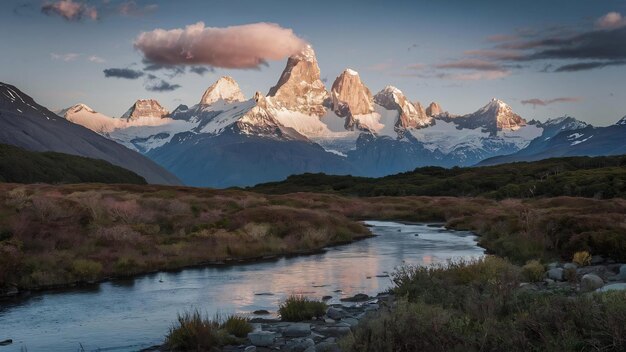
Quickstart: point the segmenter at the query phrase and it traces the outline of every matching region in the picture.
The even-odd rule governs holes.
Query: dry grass
[[[10,284],[25,288],[62,284],[163,269],[174,269],[207,262],[311,251],[333,244],[347,242],[369,234],[367,229],[356,220],[369,219],[411,221],[443,221],[451,228],[471,230],[481,235],[480,244],[492,252],[521,264],[533,259],[551,260],[559,257],[569,261],[576,251],[586,251],[626,261],[626,199],[601,200],[564,197],[533,200],[495,200],[479,198],[430,197],[394,197],[352,198],[329,194],[299,193],[283,195],[265,195],[241,191],[143,185],[103,185],[85,184],[57,186],[0,184],[0,287]],[[101,264],[101,270],[90,269],[87,274],[74,268],[75,260],[84,260]]]

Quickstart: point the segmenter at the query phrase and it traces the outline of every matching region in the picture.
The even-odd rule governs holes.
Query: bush
[[[218,332],[219,324],[202,316],[198,310],[191,312],[186,312],[178,315],[177,324],[171,327],[166,338],[166,345],[174,351],[208,351],[214,348],[218,348],[221,346],[220,337]]]
[[[340,342],[343,351],[351,352],[388,351],[400,352],[423,351],[589,351],[593,350],[612,351],[626,351],[626,292],[618,291],[569,297],[563,292],[536,292],[517,289],[514,270],[500,259],[485,258],[480,260],[454,263],[448,267],[422,268],[411,267],[402,269],[393,276],[397,286],[394,290],[400,297],[396,306],[382,309],[358,324],[353,333]],[[537,268],[539,263],[528,262],[527,266]]]
[[[246,337],[249,333],[253,331],[253,327],[249,322],[249,318],[234,315],[227,318],[225,322],[222,324],[222,328],[225,329],[228,333],[240,338]]]
[[[325,303],[320,301],[311,300],[306,297],[298,295],[292,295],[285,300],[279,307],[279,314],[282,320],[289,321],[298,321],[309,320],[315,317],[319,317],[325,314],[327,307]]]
[[[529,282],[539,282],[543,280],[545,272],[544,266],[537,260],[531,260],[526,263],[522,268],[521,275],[523,279]]]
[[[582,267],[583,266],[590,265],[591,263],[591,256],[589,252],[585,251],[579,251],[574,254],[572,261],[577,264],[577,265]]]
[[[96,280],[102,270],[102,266],[100,263],[90,260],[83,259],[79,259],[72,262],[72,272],[76,275],[79,280],[85,281],[89,281]]]

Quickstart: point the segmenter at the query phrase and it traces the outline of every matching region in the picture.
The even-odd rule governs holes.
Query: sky
[[[55,111],[81,102],[109,116],[120,116],[138,99],[155,98],[171,111],[179,104],[196,105],[206,88],[223,75],[232,75],[248,98],[258,91],[265,93],[277,82],[288,57],[309,43],[315,49],[322,77],[328,87],[345,68],[353,68],[374,94],[389,84],[400,88],[410,100],[427,104],[434,100],[453,115],[474,112],[494,97],[505,101],[523,118],[543,120],[568,114],[598,126],[613,124],[626,114],[626,0],[492,0],[386,1],[184,0],[174,1],[142,0],[3,0],[0,4],[0,81],[15,85],[43,105]]]

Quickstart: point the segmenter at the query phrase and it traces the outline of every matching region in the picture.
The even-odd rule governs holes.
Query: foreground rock
[[[339,351],[338,340],[352,331],[362,319],[366,317],[369,312],[374,312],[382,306],[391,306],[394,301],[393,295],[383,294],[374,297],[361,294],[354,296],[362,299],[367,296],[367,300],[351,305],[334,304],[329,307],[325,316],[310,321],[300,322],[285,322],[273,319],[265,319],[259,318],[251,320],[255,330],[249,334],[245,344],[238,346],[226,346],[223,351],[242,352],[258,351],[263,352],[274,351],[307,352],[327,351],[332,352]]]

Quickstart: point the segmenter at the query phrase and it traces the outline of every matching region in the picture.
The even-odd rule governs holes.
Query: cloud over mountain
[[[281,60],[302,50],[307,43],[296,35],[291,30],[272,23],[258,23],[220,28],[216,27],[206,27],[202,21],[181,29],[174,29],[170,30],[158,29],[148,32],[142,32],[136,39],[134,45],[143,55],[146,61],[162,65],[206,65],[214,67],[241,69],[258,68],[269,60]]]

